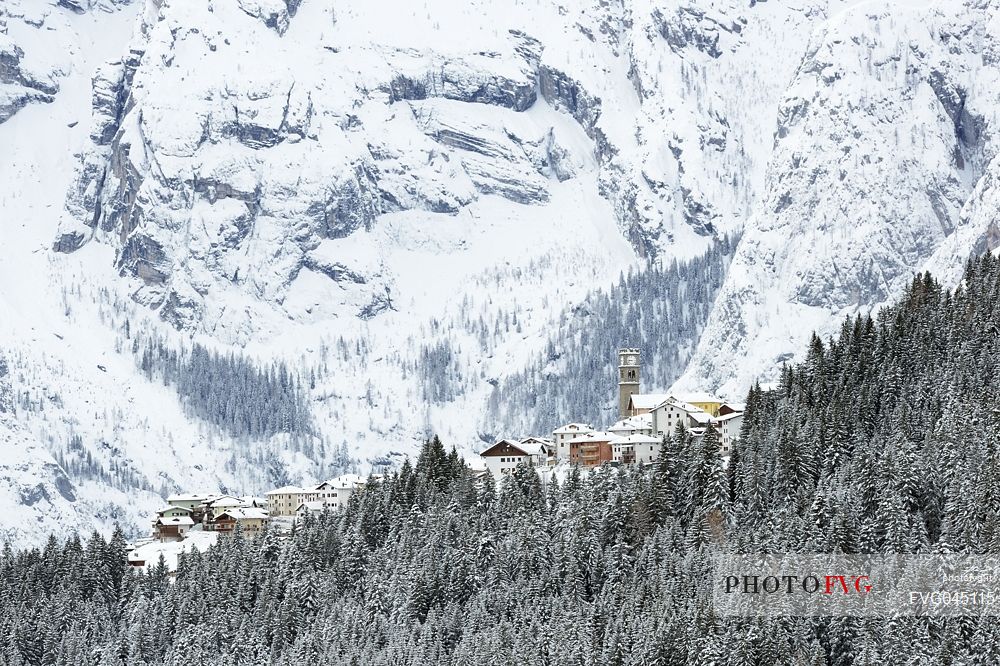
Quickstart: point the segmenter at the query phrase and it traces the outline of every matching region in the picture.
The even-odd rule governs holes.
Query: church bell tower
[[[619,414],[621,419],[629,416],[629,402],[632,395],[640,392],[640,350],[636,348],[621,348],[618,353],[619,365]]]

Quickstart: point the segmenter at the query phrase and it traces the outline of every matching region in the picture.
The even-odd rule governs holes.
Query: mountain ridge
[[[724,236],[744,232],[717,297],[705,295],[706,329],[691,349],[649,350],[648,358],[693,358],[677,385],[721,390],[740,400],[753,379],[770,377],[811,329],[829,333],[845,313],[880,306],[924,265],[956,280],[968,254],[996,244],[994,118],[996,9],[990,2],[920,3],[892,12],[887,4],[808,0],[800,4],[691,0],[668,6],[653,2],[513,3],[435,1],[427,8],[401,3],[384,19],[362,3],[282,0],[33,3],[13,0],[0,9],[0,53],[23,53],[0,77],[0,100],[14,78],[51,81],[57,92],[19,105],[0,125],[9,152],[0,165],[0,230],[0,351],[9,366],[15,408],[0,427],[9,448],[32,453],[0,458],[0,472],[45,491],[34,504],[45,526],[140,525],[164,494],[187,486],[261,492],[274,483],[315,480],[347,466],[394,465],[433,432],[473,456],[481,438],[526,425],[524,420],[489,415],[496,388],[528,371],[563,382],[570,366],[547,365],[548,344],[585,324],[585,306],[615,292],[622,321],[642,308],[636,295],[614,287],[622,275],[700,258]],[[160,340],[167,355],[199,345],[214,354],[243,358],[260,370],[286,366],[306,392],[311,432],[233,436],[158,374],[145,375],[136,341]],[[850,213],[853,201],[865,202],[872,221],[867,237]],[[19,519],[11,518],[0,530],[30,540]],[[897,151],[892,123],[903,125],[909,151]],[[533,409],[531,395],[504,406],[512,413]],[[864,158],[895,166],[883,174]],[[919,209],[919,225],[899,213]],[[65,475],[74,500],[59,492]],[[650,376],[673,379],[679,367]]]

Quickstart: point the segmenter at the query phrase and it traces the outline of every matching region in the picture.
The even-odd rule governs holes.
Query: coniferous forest
[[[665,390],[681,375],[703,330],[739,240],[723,236],[702,255],[680,262],[650,264],[643,270],[622,276],[609,292],[599,290],[589,294],[585,301],[564,314],[549,340],[544,354],[527,368],[496,384],[489,401],[487,427],[495,433],[516,432],[549,432],[562,424],[566,414],[589,423],[608,422],[616,406],[615,384],[607,380],[616,374],[614,350],[621,346],[643,347],[643,385]],[[450,373],[438,372],[440,376],[448,377]]]
[[[143,347],[137,337],[133,345],[139,368],[147,378],[160,380],[164,385],[174,385],[186,408],[192,415],[218,426],[234,436],[266,437],[279,433],[303,434],[310,431],[310,416],[305,394],[297,379],[283,362],[262,370],[251,360],[236,354],[220,354],[196,343],[191,349],[172,350],[158,337],[147,341]]]
[[[712,430],[697,446],[683,429],[664,441],[659,461],[649,469],[606,468],[587,474],[574,470],[560,483],[542,487],[533,469],[520,467],[498,487],[478,481],[456,454],[436,439],[426,444],[417,460],[353,496],[348,510],[305,521],[288,540],[268,534],[249,542],[238,534],[206,553],[185,556],[173,581],[163,566],[136,575],[126,570],[123,536],[52,539],[44,549],[0,553],[0,663],[5,665],[202,664],[622,665],[708,664],[746,666],[986,665],[1000,663],[1000,622],[994,619],[719,618],[712,613],[706,575],[714,552],[1000,552],[1000,476],[998,412],[1000,341],[1000,261],[989,256],[970,262],[962,286],[948,292],[927,275],[918,276],[896,306],[846,322],[834,340],[813,339],[804,362],[786,368],[776,390],[751,389],[740,444],[725,468]]]

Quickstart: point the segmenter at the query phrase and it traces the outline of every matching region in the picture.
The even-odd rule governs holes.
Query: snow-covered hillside
[[[725,233],[745,232],[684,382],[740,394],[814,327],[825,329],[844,312],[884,301],[924,263],[947,270],[995,240],[996,162],[991,164],[996,86],[995,10],[987,3],[746,2],[742,0],[426,1],[381,3],[378,13],[362,0],[61,0],[9,0],[0,7],[0,353],[7,363],[8,408],[0,400],[0,474],[10,481],[0,533],[30,540],[39,528],[141,525],[164,493],[180,488],[252,492],[397,460],[431,431],[470,454],[502,428],[484,416],[498,385],[543,362],[553,340],[584,328],[577,307],[647,262],[698,257]],[[203,350],[235,355],[226,371],[273,373],[262,389],[303,390],[309,412],[284,431],[240,429],[233,424],[233,404],[247,404]]]
[[[996,247],[995,166],[986,168],[997,152],[996,131],[1000,117],[1000,46],[996,3],[974,2],[915,3],[869,2],[848,7],[818,25],[779,107],[779,119],[763,197],[752,214],[698,352],[681,384],[740,390],[761,375],[772,378],[790,351],[802,349],[812,330],[830,334],[846,315],[867,311],[885,302],[925,266],[953,282],[971,251]]]

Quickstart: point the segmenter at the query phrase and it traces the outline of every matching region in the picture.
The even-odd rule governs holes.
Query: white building
[[[701,409],[691,404],[669,396],[651,411],[652,421],[652,434],[661,437],[667,434],[672,434],[676,428],[679,422],[686,428],[703,426],[710,422],[712,417]]]
[[[154,523],[154,537],[161,541],[178,540],[183,539],[187,532],[194,527],[194,522],[190,517],[184,516],[159,516]]]
[[[267,509],[267,502],[266,498],[249,495],[239,497],[243,507]]]
[[[365,480],[358,475],[350,474],[345,474],[315,486],[316,499],[311,501],[320,501],[325,505],[337,509],[345,508],[354,492],[365,484]],[[309,504],[310,500],[303,503]]]
[[[652,412],[656,407],[671,397],[669,394],[635,394],[630,397],[629,408],[629,415],[636,416]]]
[[[270,491],[266,495],[270,516],[294,516],[299,505],[305,502],[318,500],[318,493],[313,489],[308,489],[297,486],[289,485]]]
[[[535,466],[545,464],[548,455],[543,445],[537,444],[525,444],[517,441],[504,439],[499,441],[480,454],[488,471],[497,479],[512,472],[519,464],[526,461]]]
[[[717,420],[721,443],[721,447],[722,455],[727,456],[731,453],[733,443],[737,441],[739,438],[743,420],[743,412],[733,412],[719,417]]]
[[[555,444],[552,439],[534,436],[530,436],[520,440],[520,443],[526,445],[540,445],[545,451],[547,456],[556,456],[556,449]]]
[[[590,424],[574,423],[570,423],[553,431],[553,439],[555,446],[555,457],[560,460],[565,460],[569,459],[570,453],[569,441],[580,436],[594,432],[594,428]]]
[[[612,449],[612,461],[624,464],[631,464],[635,463],[644,464],[654,462],[657,458],[662,440],[648,435],[636,434],[614,438],[610,442]]]
[[[296,517],[300,505],[315,502],[321,502],[328,506],[337,509],[345,507],[354,493],[366,483],[360,475],[346,474],[313,486],[307,486],[303,487],[291,485],[276,489],[266,493],[266,501],[267,507],[272,517]]]
[[[608,428],[608,432],[617,437],[626,437],[632,435],[653,435],[652,417],[651,413],[628,417],[617,422],[612,426]]]
[[[206,493],[204,494],[173,494],[167,497],[166,501],[169,506],[186,508],[190,510],[195,509],[212,497],[211,494]]]

